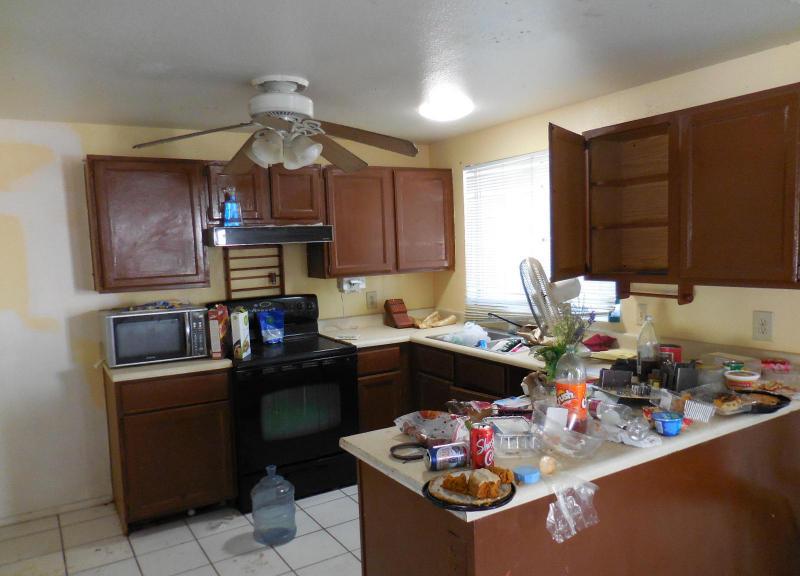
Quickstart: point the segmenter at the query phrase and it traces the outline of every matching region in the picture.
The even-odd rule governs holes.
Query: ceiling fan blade
[[[257,123],[266,128],[271,128],[277,131],[292,132],[293,124],[281,118],[270,116],[266,114],[257,116]]]
[[[417,147],[410,141],[386,135],[347,126],[324,121],[320,121],[321,126],[325,133],[329,135],[365,144],[412,157],[417,155],[418,151]]]
[[[326,135],[318,134],[309,137],[314,141],[324,146],[321,155],[333,164],[346,172],[355,172],[367,167],[367,163]]]
[[[222,174],[229,175],[237,175],[249,173],[252,168],[253,164],[252,160],[248,157],[246,152],[250,147],[255,139],[258,132],[254,132],[226,165],[222,171]]]
[[[223,131],[228,131],[240,128],[253,126],[254,122],[247,122],[223,127],[200,131],[182,135],[160,139],[134,145],[133,148],[136,149],[177,141]]]

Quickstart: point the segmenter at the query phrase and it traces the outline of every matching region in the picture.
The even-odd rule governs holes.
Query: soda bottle
[[[271,465],[266,467],[267,475],[251,490],[254,526],[254,540],[266,545],[277,545],[291,541],[296,534],[294,492],[294,486],[281,476],[276,474],[276,465]]]
[[[646,382],[649,374],[652,370],[658,367],[660,354],[658,340],[652,320],[652,316],[646,314],[645,321],[638,336],[637,347],[637,367],[641,382]]]
[[[583,433],[587,432],[588,421],[586,371],[583,362],[576,352],[576,347],[572,345],[567,348],[566,352],[557,362],[555,371],[556,397],[557,404],[568,409],[567,428],[574,431]]]

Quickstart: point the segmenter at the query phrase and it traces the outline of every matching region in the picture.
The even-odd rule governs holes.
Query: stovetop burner
[[[252,354],[246,359],[233,361],[237,371],[279,364],[288,364],[343,356],[356,353],[356,347],[318,334],[318,305],[316,294],[305,295],[292,295],[253,299],[232,300],[225,303],[230,311],[238,308],[246,310],[249,314],[250,336]],[[256,311],[278,308],[284,310],[284,342],[277,344],[262,344]]]
[[[264,344],[257,342],[251,342],[252,355],[248,358],[243,360],[235,360],[234,364],[237,370],[255,368],[277,364],[283,364],[315,360],[341,356],[356,353],[356,346],[341,342],[319,335],[310,335],[296,336],[285,338],[283,342],[278,344]]]

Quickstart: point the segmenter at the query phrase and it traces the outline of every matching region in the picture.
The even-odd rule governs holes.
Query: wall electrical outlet
[[[367,309],[377,309],[378,305],[377,291],[367,291],[366,294],[366,301]]]
[[[773,313],[770,311],[753,311],[753,340],[766,341],[772,341],[772,329]]]
[[[637,303],[637,325],[643,325],[645,321],[645,318],[648,314],[648,308],[647,303]]]

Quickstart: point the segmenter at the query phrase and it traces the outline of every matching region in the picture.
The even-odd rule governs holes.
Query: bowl
[[[547,416],[547,408],[558,407],[553,403],[547,400],[534,402],[533,419],[533,432],[540,437],[542,445],[547,449],[575,459],[583,459],[594,455],[607,437],[600,422],[590,419],[586,419],[586,433],[568,429],[561,423]]]
[[[727,387],[732,390],[739,391],[750,391],[756,387],[756,382],[760,379],[760,374],[756,372],[747,370],[729,370],[724,373]]]
[[[666,436],[677,436],[680,432],[682,427],[683,419],[681,415],[675,412],[656,412],[652,414],[652,420],[655,426],[656,431],[661,435]]]

